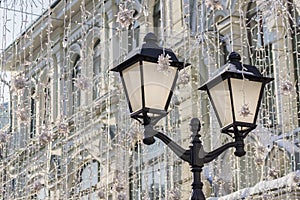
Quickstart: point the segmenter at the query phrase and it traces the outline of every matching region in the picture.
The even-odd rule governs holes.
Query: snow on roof
[[[300,187],[300,171],[298,170],[299,171],[292,172],[285,176],[274,180],[264,181],[258,183],[253,187],[248,187],[225,196],[221,197],[211,197],[206,199],[209,200],[234,200],[241,199],[249,197],[257,197],[262,196],[268,193],[272,193],[274,194],[278,193],[279,190],[296,189],[300,190],[299,185]]]

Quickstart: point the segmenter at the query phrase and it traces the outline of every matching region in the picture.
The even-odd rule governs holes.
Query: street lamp
[[[256,127],[256,121],[265,85],[274,79],[263,77],[255,66],[245,65],[240,62],[240,55],[234,52],[230,54],[228,63],[220,69],[220,73],[198,89],[207,91],[209,97],[217,116],[222,132],[231,136],[234,141],[228,143],[210,152],[205,152],[201,141],[199,132],[201,127],[199,119],[193,118],[190,123],[192,135],[192,139],[190,147],[186,150],[176,143],[166,135],[154,129],[154,125],[163,117],[167,115],[169,105],[178,76],[178,71],[190,64],[179,62],[172,50],[159,48],[156,42],[156,36],[152,33],[148,33],[145,37],[141,52],[126,60],[111,70],[121,73],[120,75],[131,114],[131,117],[137,120],[143,124],[145,128],[143,142],[148,145],[155,143],[154,136],[163,142],[179,157],[190,164],[193,177],[191,200],[206,200],[202,190],[203,186],[201,179],[201,174],[204,164],[212,161],[226,150],[233,147],[236,149],[234,154],[239,157],[245,155],[244,144],[244,139],[250,131]],[[157,69],[158,61],[160,56],[166,56],[169,60],[167,74]]]

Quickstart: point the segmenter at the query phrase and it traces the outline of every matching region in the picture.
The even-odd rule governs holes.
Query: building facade
[[[56,0],[50,7],[9,46],[1,54],[2,69],[12,74],[11,83],[10,127],[1,132],[0,190],[0,198],[5,199],[120,199],[188,199],[190,195],[192,178],[188,164],[182,161],[163,144],[157,140],[152,146],[142,145],[143,127],[139,123],[130,119],[127,103],[118,75],[109,70],[126,59],[139,52],[146,34],[152,32],[156,34],[160,46],[173,49],[180,61],[191,63],[191,66],[181,71],[168,116],[161,120],[156,128],[165,132],[184,148],[188,148],[190,141],[189,122],[194,117],[199,117],[202,123],[201,135],[206,151],[211,151],[232,138],[220,133],[215,115],[212,110],[206,94],[198,91],[199,86],[212,77],[217,70],[226,63],[228,54],[234,50],[241,55],[243,63],[257,66],[264,75],[276,78],[273,82],[267,86],[261,106],[257,128],[249,134],[246,140],[246,156],[237,159],[230,149],[221,155],[217,160],[206,166],[203,171],[204,190],[206,197],[213,199],[300,199],[300,151],[299,147],[300,115],[299,77],[300,73],[300,33],[299,0],[272,1],[212,0],[203,1],[187,0],[152,0],[112,1],[79,0],[69,1]]]

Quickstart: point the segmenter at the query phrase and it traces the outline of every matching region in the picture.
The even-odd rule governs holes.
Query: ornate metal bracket
[[[220,147],[208,153],[204,151],[202,143],[200,139],[202,137],[199,133],[201,126],[200,122],[198,118],[193,118],[190,123],[192,135],[191,134],[192,139],[191,144],[187,150],[183,148],[171,139],[165,134],[158,131],[154,130],[154,126],[158,120],[154,120],[156,121],[145,126],[145,137],[143,141],[147,144],[151,144],[155,141],[153,137],[155,137],[159,139],[167,145],[178,157],[187,162],[188,162],[191,167],[191,171],[193,172],[193,178],[191,200],[205,200],[204,194],[202,190],[203,186],[201,179],[201,175],[202,169],[205,163],[208,163],[214,160],[226,150],[230,148],[235,147],[235,155],[239,157],[245,155],[244,144],[244,139],[243,135],[236,132],[234,137],[235,141],[227,143]]]

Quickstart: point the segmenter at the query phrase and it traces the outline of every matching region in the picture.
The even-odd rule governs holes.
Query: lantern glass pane
[[[169,66],[167,71],[163,71],[158,70],[157,66],[158,64],[157,63],[145,62],[144,60],[143,65],[144,80],[145,102],[145,107],[154,109],[163,110],[164,110],[170,93],[171,92],[173,83],[176,75],[177,69],[178,68]]]
[[[122,72],[125,84],[126,89],[128,94],[128,100],[131,106],[132,110],[131,112],[135,112],[141,109],[142,109],[142,100],[141,85],[141,81],[140,66],[139,62],[136,63]]]
[[[215,85],[211,88],[209,88],[210,97],[212,102],[214,106],[215,112],[219,120],[219,121],[221,128],[230,124],[233,122],[232,111],[232,107],[230,99],[230,93],[228,85],[228,79],[224,79],[226,80],[223,80],[219,83]]]
[[[255,115],[257,108],[260,92],[262,88],[262,82],[252,81],[251,81],[247,79],[239,79],[231,78],[231,83],[233,99],[234,108],[234,112],[236,121],[240,122],[253,123],[255,124],[254,119],[255,119]]]

